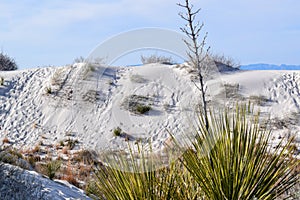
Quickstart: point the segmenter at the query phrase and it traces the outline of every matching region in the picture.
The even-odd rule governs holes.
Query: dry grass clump
[[[249,95],[249,100],[250,102],[255,104],[258,105],[263,106],[267,104],[268,103],[272,102],[270,99],[265,96],[261,95],[251,95],[250,97]]]
[[[10,140],[6,137],[4,139],[3,137],[2,143],[5,144],[10,144]]]

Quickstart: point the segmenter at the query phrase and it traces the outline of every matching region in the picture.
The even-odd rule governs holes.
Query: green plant
[[[45,90],[46,94],[51,94],[52,92],[52,90],[50,86],[46,87]]]
[[[52,180],[55,176],[56,172],[60,169],[61,165],[61,161],[55,160],[53,161],[51,161],[45,164],[43,167],[46,173],[46,174],[49,178],[50,179]]]
[[[136,107],[136,111],[140,114],[143,114],[151,110],[151,106],[147,105],[138,104]]]
[[[259,126],[259,116],[249,112],[246,106],[237,106],[235,113],[232,115],[225,110],[223,114],[216,114],[211,112],[209,116],[209,128],[207,129],[204,117],[200,113],[198,127],[196,127],[196,141],[191,141],[194,147],[183,155],[183,162],[188,170],[198,183],[200,188],[205,194],[206,199],[275,199],[295,185],[299,179],[296,168],[300,161],[295,159],[290,159],[293,149],[291,145],[292,140],[289,140],[285,145],[283,139],[280,144],[273,148],[269,143],[271,139],[269,131]]]
[[[112,158],[108,156],[104,158],[106,164],[103,166],[97,167],[95,173],[95,180],[88,185],[87,192],[95,195],[102,199],[113,200],[117,199],[124,200],[151,199],[155,200],[180,199],[197,199],[198,195],[200,194],[198,189],[197,184],[194,180],[179,162],[173,162],[167,167],[155,168],[155,163],[158,157],[148,155],[140,145],[138,152],[133,153],[133,148],[130,148],[130,156],[127,155],[115,154]]]
[[[62,139],[59,143],[60,146],[63,147],[65,146],[64,141]]]
[[[114,136],[120,136],[122,132],[122,129],[119,127],[118,127],[114,129],[113,132]]]

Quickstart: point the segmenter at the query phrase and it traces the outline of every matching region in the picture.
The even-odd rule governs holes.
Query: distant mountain
[[[241,65],[240,69],[245,70],[300,70],[300,65],[287,65],[283,64],[279,65],[267,64],[258,63],[260,64]]]

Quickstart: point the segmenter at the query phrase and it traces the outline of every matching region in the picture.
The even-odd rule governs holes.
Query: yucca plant
[[[103,199],[112,200],[118,199],[122,200],[151,199],[155,200],[180,199],[197,199],[197,195],[199,194],[199,188],[194,180],[180,162],[173,162],[168,166],[160,168],[155,167],[155,157],[150,158],[144,149],[142,148],[138,150],[138,155],[135,155],[130,147],[130,153],[129,158],[119,154],[114,157],[114,162],[110,157],[107,161],[105,166],[97,167],[95,172],[96,180],[89,188],[88,192],[92,193],[97,196]]]
[[[295,171],[299,161],[295,159],[291,159],[292,151],[291,145],[292,139],[286,142],[282,141],[278,146],[272,147],[269,143],[271,140],[271,132],[266,129],[262,129],[259,125],[259,116],[248,110],[246,106],[237,106],[233,115],[226,111],[216,114],[210,111],[209,120],[209,127],[207,128],[203,115],[199,114],[199,123],[195,130],[196,134],[196,139],[192,140],[193,147],[183,154],[183,163],[198,183],[201,190],[205,195],[205,199],[215,200],[262,199],[266,200],[277,198],[296,184],[299,179],[299,174]]]
[[[55,161],[51,161],[45,164],[43,167],[45,171],[49,178],[49,179],[54,180],[52,179],[56,176],[55,175],[60,168],[61,166],[61,162],[57,160],[53,160]]]

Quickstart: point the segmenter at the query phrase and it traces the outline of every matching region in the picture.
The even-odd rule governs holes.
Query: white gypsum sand
[[[0,76],[4,78],[4,85],[0,87],[0,133],[1,139],[8,138],[11,143],[17,147],[30,148],[42,141],[47,144],[55,144],[62,140],[70,138],[78,141],[77,148],[86,148],[98,150],[113,149],[123,149],[127,144],[126,140],[134,142],[138,140],[147,143],[151,142],[154,148],[162,149],[169,138],[169,131],[179,137],[191,131],[195,107],[199,102],[199,92],[191,80],[193,75],[188,67],[153,64],[137,67],[110,67],[106,68],[81,64],[75,64],[71,66],[42,68],[11,72],[1,72]],[[256,102],[262,113],[269,114],[273,121],[274,129],[274,142],[280,138],[295,135],[298,147],[300,142],[299,125],[300,96],[299,89],[300,71],[234,71],[221,73],[220,77],[222,82],[229,90],[233,89],[244,102],[250,100]],[[225,101],[230,101],[232,93],[225,92],[223,88],[215,84],[215,80],[208,80],[208,86],[213,85],[207,99],[218,102],[222,106],[222,99],[226,97]],[[135,109],[136,105],[143,106],[150,106],[150,111],[140,115]],[[115,136],[113,132],[118,126],[121,130],[121,136]],[[218,105],[213,103],[209,105]]]

